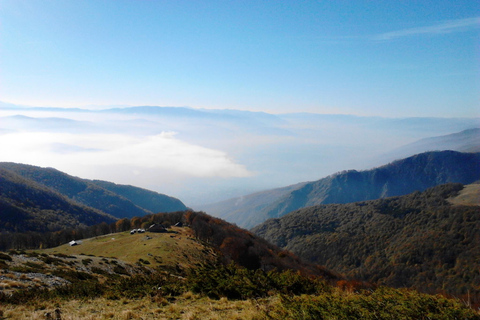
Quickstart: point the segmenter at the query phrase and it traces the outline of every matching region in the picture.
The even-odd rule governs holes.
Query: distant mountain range
[[[162,194],[132,186],[118,185],[110,182],[77,178],[64,173],[52,168],[46,168],[14,163],[0,163],[0,201],[0,230],[19,231],[33,230],[37,231],[56,230],[66,227],[97,224],[101,222],[111,222],[120,218],[127,218],[138,217],[157,212],[169,212],[185,210],[186,206],[179,200]]]
[[[246,228],[250,228],[270,218],[280,217],[290,212],[302,208],[322,204],[355,202],[408,194],[414,191],[422,191],[430,187],[446,183],[453,182],[468,184],[480,179],[480,153],[463,153],[452,151],[441,151],[437,152],[427,152],[397,161],[371,170],[361,171],[351,170],[338,173],[316,181],[303,183],[283,188],[270,190],[225,201],[200,208],[210,214],[221,217]]]
[[[378,160],[383,163],[407,157],[416,154],[428,151],[435,151],[450,150],[462,152],[480,152],[480,128],[472,128],[455,133],[446,135],[422,139],[391,151],[383,155],[379,156]]]
[[[478,262],[480,258],[480,239],[478,230],[480,230],[480,184],[474,184],[465,188],[460,184],[446,184],[404,196],[345,204],[318,205],[298,210],[277,219],[270,219],[256,227],[251,231],[270,242],[293,252],[303,258],[343,273],[352,278],[374,282],[382,285],[398,287],[413,287],[421,291],[432,293],[444,292],[458,296],[468,292],[473,295],[480,294],[480,276],[478,272]],[[476,200],[466,204],[464,195],[468,197],[476,192]],[[458,197],[465,205],[456,205]]]
[[[438,150],[470,151],[453,145],[445,146],[433,140],[423,146],[402,152],[397,149],[421,139],[444,136],[456,132],[479,127],[480,118],[456,118],[422,117],[392,118],[338,114],[297,113],[277,114],[239,110],[206,109],[164,106],[105,106],[101,108],[50,108],[19,106],[0,102],[0,147],[7,148],[12,141],[19,141],[12,152],[4,153],[0,161],[19,162],[45,167],[51,167],[81,177],[94,172],[94,178],[116,182],[118,169],[131,184],[146,186],[152,190],[166,190],[194,208],[259,191],[286,186],[299,182],[316,180],[344,169],[365,170],[422,152]],[[208,175],[198,179],[199,171],[191,166],[181,168],[175,156],[164,159],[172,148],[157,144],[158,148],[166,150],[154,152],[152,148],[142,149],[139,159],[150,159],[152,164],[148,169],[128,157],[118,157],[123,159],[116,169],[109,168],[100,171],[96,159],[99,154],[108,157],[112,151],[121,148],[110,143],[111,139],[119,139],[139,145],[168,133],[169,141],[176,147],[194,151],[199,146],[225,155],[226,168],[214,165],[207,155],[194,152],[198,164],[203,163],[209,168]],[[36,147],[43,157],[31,156],[29,144],[34,136],[39,138],[38,133],[45,134]],[[72,167],[70,158],[78,159],[79,154],[85,158],[82,166]],[[238,180],[238,166],[243,170],[243,178]],[[104,160],[102,165],[110,165],[112,161]],[[391,150],[399,151],[392,154]]]

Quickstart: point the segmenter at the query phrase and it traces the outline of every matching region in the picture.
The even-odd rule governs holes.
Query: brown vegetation
[[[405,196],[372,201],[340,205],[335,204],[310,207],[290,214],[279,219],[272,219],[254,229],[255,233],[280,246],[292,251],[305,259],[343,273],[351,278],[394,287],[412,287],[425,292],[452,295],[473,303],[480,303],[480,276],[478,265],[480,258],[480,211],[478,206],[453,206],[446,199],[457,195],[464,187],[459,184],[448,184]]]

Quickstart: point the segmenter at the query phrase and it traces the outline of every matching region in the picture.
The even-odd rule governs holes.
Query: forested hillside
[[[318,205],[296,211],[278,219],[271,219],[253,229],[254,233],[279,246],[291,251],[312,262],[320,264],[353,278],[395,287],[412,287],[425,292],[445,292],[456,296],[469,295],[480,300],[480,276],[478,265],[480,258],[480,206],[476,205],[453,205],[451,200],[464,188],[461,184],[446,184],[429,189],[423,192],[415,192],[409,195],[378,200],[345,204]]]
[[[116,220],[114,217],[98,210],[77,203],[62,195],[32,181],[24,178],[8,170],[0,168],[0,233],[4,231],[15,232],[36,231],[40,232],[57,230],[97,224],[104,222],[110,223]]]
[[[480,179],[480,153],[463,153],[452,151],[425,152],[424,153],[400,160],[391,163],[374,169],[363,171],[350,170],[341,172],[313,182],[299,184],[287,192],[277,193],[278,197],[274,199],[270,197],[261,197],[250,195],[214,205],[207,206],[202,209],[212,214],[229,220],[243,227],[251,228],[270,218],[276,218],[298,209],[315,205],[335,203],[345,203],[370,200],[406,194],[416,191],[422,191],[430,187],[451,182],[468,184]],[[276,190],[286,191],[286,188]]]
[[[0,163],[0,168],[11,171],[25,178],[65,196],[78,203],[91,207],[118,218],[141,216],[155,212],[170,212],[186,209],[185,205],[180,201],[171,197],[143,189],[130,186],[124,186],[102,181],[93,181],[72,176],[52,168],[44,168],[28,165],[12,163]]]
[[[93,180],[91,182],[101,187],[125,198],[131,201],[136,205],[153,213],[162,212],[172,212],[186,209],[185,205],[178,199],[152,191],[128,185],[122,185],[100,180]]]

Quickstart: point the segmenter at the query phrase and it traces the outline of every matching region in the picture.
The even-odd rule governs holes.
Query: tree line
[[[73,240],[79,240],[119,232],[127,231],[134,228],[147,228],[153,224],[159,223],[167,227],[179,222],[183,222],[184,212],[182,211],[170,213],[160,213],[138,217],[134,217],[130,219],[126,218],[121,219],[109,224],[105,222],[91,226],[80,227],[76,228],[66,228],[58,231],[46,232],[4,232],[0,233],[0,251],[31,249],[39,249],[55,247],[69,242]]]

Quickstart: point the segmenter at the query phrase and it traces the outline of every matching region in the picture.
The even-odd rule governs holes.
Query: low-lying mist
[[[231,110],[213,110],[159,107],[136,107],[101,110],[38,108],[24,108],[4,105],[0,110],[0,161],[23,163],[45,167],[51,167],[82,178],[97,179],[138,186],[177,197],[190,206],[218,201],[265,189],[318,179],[341,170],[352,169],[362,170],[381,164],[378,159],[390,160],[409,154],[394,154],[393,150],[424,138],[450,134],[478,126],[478,119],[460,118],[401,118],[360,117],[348,115],[292,114],[272,114]]]

